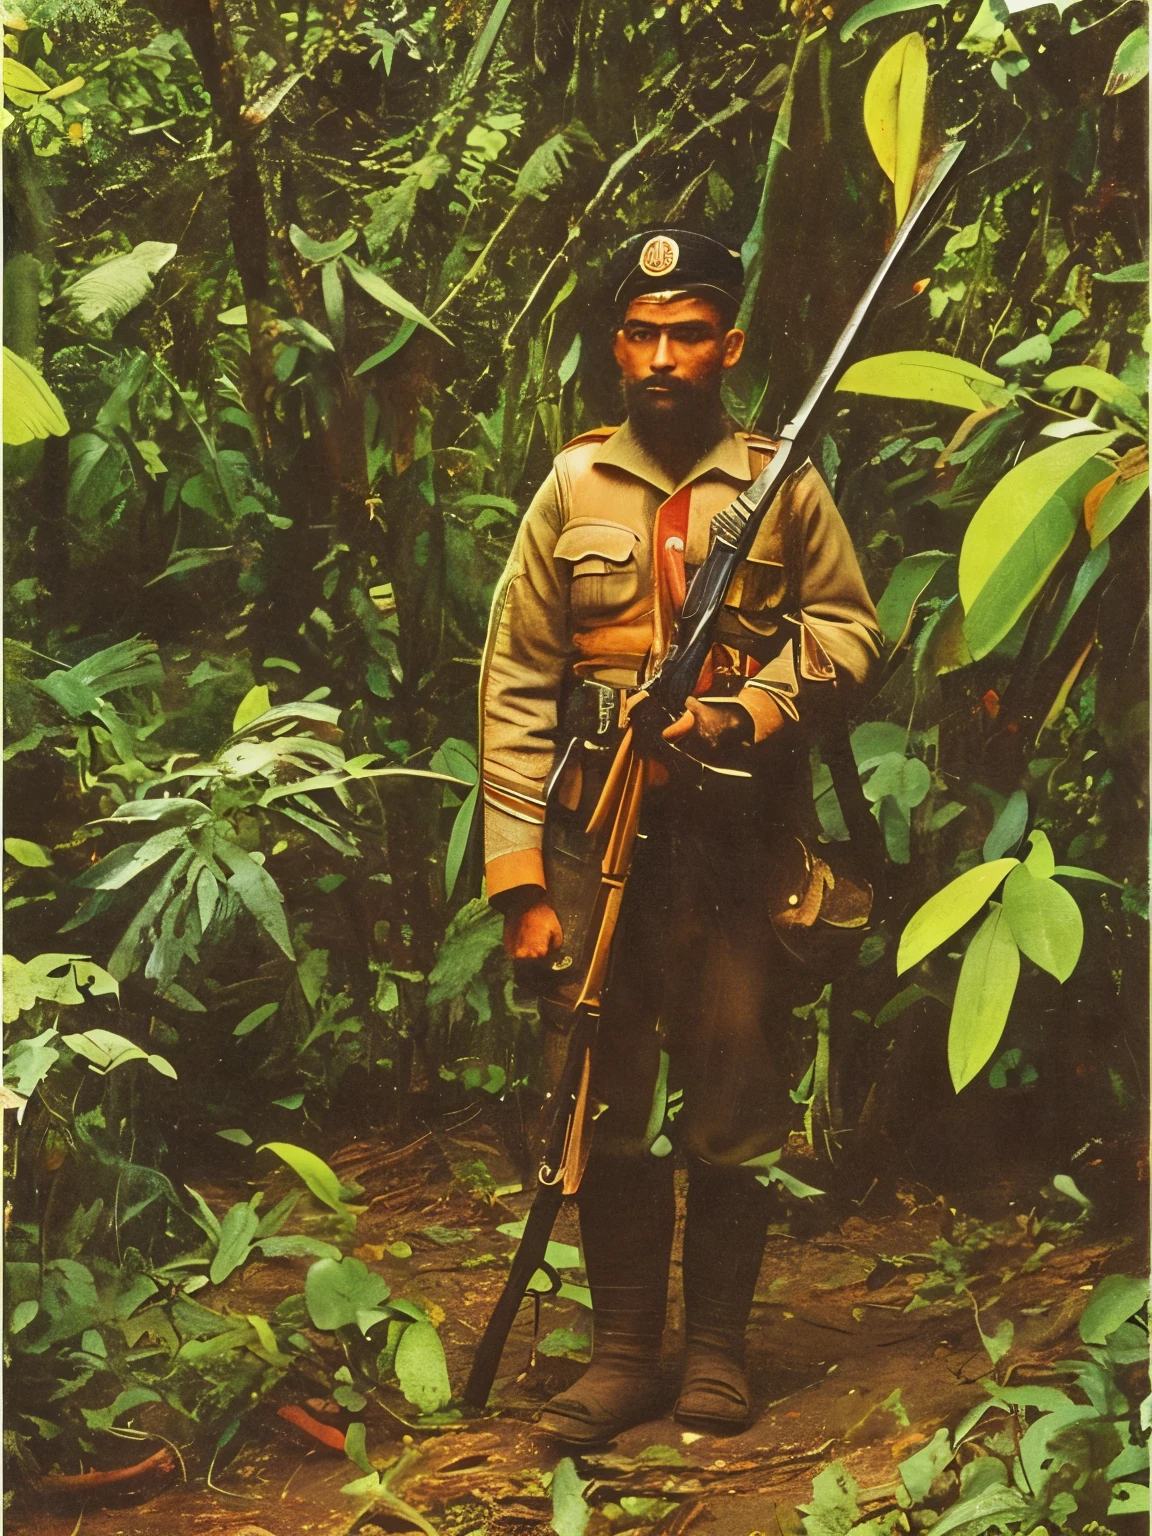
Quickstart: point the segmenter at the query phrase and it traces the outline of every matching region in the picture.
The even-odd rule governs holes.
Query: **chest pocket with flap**
[[[573,518],[566,524],[555,545],[554,558],[567,562],[571,575],[570,604],[574,618],[583,619],[594,616],[602,617],[628,606],[638,596],[640,575],[636,551],[639,537],[636,531],[624,525],[593,519]]]

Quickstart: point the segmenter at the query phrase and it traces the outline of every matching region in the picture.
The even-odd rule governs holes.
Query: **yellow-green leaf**
[[[1109,408],[1144,428],[1148,427],[1148,414],[1138,394],[1120,379],[1101,368],[1085,364],[1058,369],[1044,378],[1043,387],[1048,392],[1062,393],[1072,389],[1082,389],[1094,394]]]
[[[928,74],[926,49],[922,35],[915,32],[904,36],[885,53],[870,76],[864,95],[864,121],[870,143],[881,167],[893,183],[897,225],[903,220],[909,205],[919,163]]]
[[[1014,858],[1001,858],[975,867],[960,875],[920,907],[907,924],[902,935],[897,956],[897,974],[901,974],[924,958],[972,918],[1018,861]]]
[[[20,838],[6,838],[3,844],[4,850],[19,863],[28,867],[52,867],[53,861],[50,851],[42,845]]]
[[[8,348],[3,347],[3,442],[15,446],[52,435],[64,436],[69,430],[69,424],[57,398],[37,370],[29,363]]]
[[[1148,490],[1149,475],[1146,471],[1132,479],[1119,481],[1106,492],[1097,509],[1091,532],[1091,544],[1094,549],[1105,541],[1120,524]]]
[[[451,345],[450,338],[413,304],[376,273],[363,267],[345,254],[341,258],[354,281],[378,303],[407,319],[428,329]]]
[[[44,100],[48,101],[60,99],[73,94],[85,85],[85,77],[78,76],[51,88],[45,93]]]
[[[1083,943],[1083,921],[1076,900],[1053,879],[1036,877],[1025,863],[1011,872],[1005,883],[1003,898],[1003,911],[1016,944],[1027,957],[1062,983],[1070,976],[1078,961]]]
[[[5,89],[10,88],[36,94],[49,92],[49,85],[26,66],[14,58],[4,57],[2,68],[2,81]]]
[[[993,908],[968,946],[957,985],[948,1035],[948,1063],[955,1092],[959,1093],[979,1072],[991,1057],[1000,1041],[1012,1002],[1020,970],[1019,950],[1000,905],[993,903]]]
[[[272,1142],[260,1146],[259,1151],[270,1150],[290,1167],[302,1180],[315,1197],[334,1211],[340,1214],[356,1209],[345,1204],[342,1198],[342,1187],[335,1173],[322,1159],[306,1149],[290,1143]]]
[[[1096,458],[1090,458],[1048,499],[1021,532],[980,589],[964,618],[964,634],[973,657],[977,660],[992,651],[1011,630],[1037,596],[1080,528],[1085,497],[1107,473],[1107,464]],[[995,538],[1001,530],[984,524],[980,536]]]
[[[255,685],[244,697],[237,708],[232,725],[233,734],[237,732],[268,711],[270,707],[269,688],[265,685]]]
[[[970,412],[982,410],[990,404],[1002,403],[1009,397],[1000,378],[975,365],[949,355],[924,351],[901,351],[862,359],[847,370],[837,385],[837,391],[865,393],[892,398],[926,401],[958,407]]]
[[[1147,27],[1140,27],[1127,35],[1118,47],[1104,90],[1104,96],[1114,96],[1130,89],[1146,77],[1149,69],[1149,40]]]
[[[1114,442],[1117,433],[1085,435],[1060,441],[1023,460],[998,481],[974,515],[965,534],[959,561],[959,592],[965,611],[970,611],[983,586],[1031,522],[1074,474],[1094,455]]]

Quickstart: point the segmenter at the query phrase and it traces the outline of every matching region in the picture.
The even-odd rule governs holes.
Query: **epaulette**
[[[780,447],[780,440],[774,439],[762,433],[742,431],[738,431],[735,435],[746,442],[749,447],[758,448],[774,452]]]
[[[620,429],[616,426],[603,426],[590,429],[579,435],[563,445],[561,452],[577,446],[592,442],[601,442],[613,435]]]

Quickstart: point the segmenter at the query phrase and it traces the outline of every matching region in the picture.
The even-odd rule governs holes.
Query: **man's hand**
[[[503,941],[506,952],[514,960],[534,960],[543,958],[563,944],[563,933],[557,914],[547,900],[542,896],[530,905],[506,913],[504,921]]]
[[[743,743],[749,743],[753,740],[754,724],[751,716],[741,705],[734,703],[708,703],[689,697],[683,714],[662,732],[663,738],[684,747],[691,753],[712,753]]]

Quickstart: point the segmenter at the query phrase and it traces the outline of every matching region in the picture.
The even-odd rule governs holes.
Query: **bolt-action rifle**
[[[570,1043],[563,1071],[554,1093],[554,1117],[538,1179],[538,1188],[508,1279],[478,1347],[463,1399],[477,1409],[487,1402],[508,1334],[535,1272],[545,1269],[547,1243],[564,1197],[577,1191],[587,1158],[591,1131],[589,1087],[601,992],[606,980],[611,943],[629,870],[648,761],[657,750],[663,728],[681,716],[711,650],[714,625],[728,588],[784,481],[800,458],[807,428],[840,373],[888,275],[947,182],[964,145],[953,140],[931,168],[878,269],[796,414],[780,431],[778,449],[760,476],[712,520],[710,551],[690,582],[672,642],[655,673],[629,701],[625,716],[614,722],[602,715],[603,746],[584,739],[582,748],[612,757],[605,774],[581,773],[577,798],[557,820],[561,834],[544,847],[549,894],[564,929],[564,947],[548,959],[542,994],[570,1015]],[[851,835],[867,846],[877,830],[864,806],[849,749],[830,754],[835,786]],[[563,754],[549,786],[550,801],[566,767]],[[607,729],[614,723],[620,730],[618,745]]]

